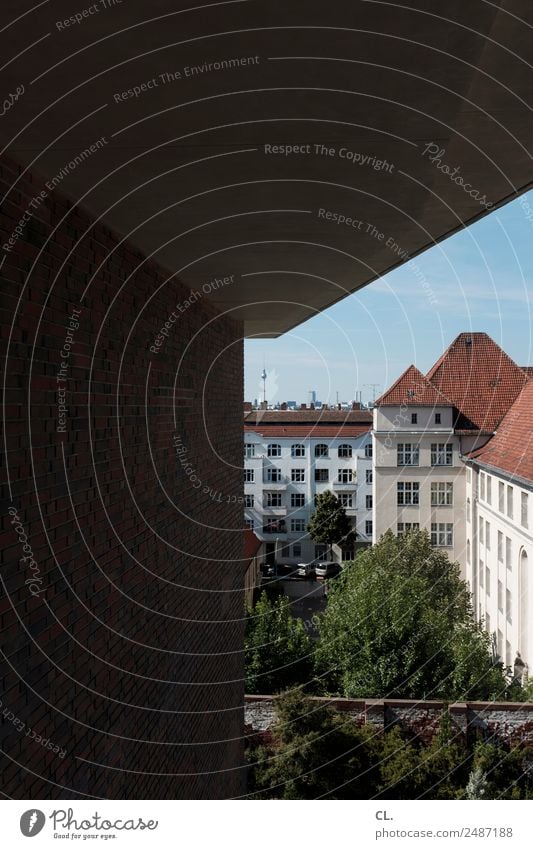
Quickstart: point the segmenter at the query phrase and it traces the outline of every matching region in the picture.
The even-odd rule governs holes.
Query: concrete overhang
[[[533,5],[529,0],[451,0],[443,6],[427,0],[399,3],[364,0],[287,0],[178,3],[167,0],[99,0],[95,2],[4,0],[4,45],[3,92],[18,93],[0,121],[0,139],[8,155],[49,179],[66,171],[58,188],[196,290],[205,287],[212,302],[243,320],[246,335],[276,336],[295,326],[528,188],[532,181]],[[101,145],[72,169],[68,163],[100,138]],[[291,153],[274,152],[268,145],[301,146]],[[338,223],[341,215],[357,223]]]

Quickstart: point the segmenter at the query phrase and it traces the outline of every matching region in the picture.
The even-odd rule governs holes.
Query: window
[[[498,561],[503,562],[503,533],[500,531],[498,531],[497,536],[497,553]]]
[[[397,447],[397,465],[400,466],[404,465],[417,466],[419,465],[419,445],[415,443],[399,443]]]
[[[489,614],[487,611],[485,618],[485,628],[486,632],[490,634],[491,630],[491,619]]]
[[[266,492],[264,495],[265,499],[264,503],[266,507],[282,507],[282,494],[277,492]]]
[[[366,509],[372,509],[372,495],[366,495]]]
[[[467,522],[471,523],[471,502],[469,498],[468,497],[466,504],[466,514]]]
[[[373,476],[372,471],[371,469],[367,469],[365,473],[365,478],[366,484],[372,484]]]
[[[435,424],[441,424],[441,413],[435,413]]]
[[[328,445],[324,444],[316,444],[314,451],[314,456],[317,457],[325,457],[325,458],[329,456],[329,452]]]
[[[453,446],[449,443],[431,443],[431,465],[433,466],[452,465],[453,453]]]
[[[354,479],[354,473],[352,469],[346,468],[348,469],[338,469],[338,482],[346,484],[349,483],[353,483]]]
[[[419,523],[397,523],[397,536],[400,538],[406,534],[412,531],[419,530]]]
[[[521,524],[524,528],[528,529],[528,494],[524,492],[521,492]]]
[[[252,494],[247,494],[243,497],[245,497],[245,507],[248,508],[253,508],[254,506],[254,495]]]
[[[247,483],[253,483],[254,481],[254,470],[252,469],[244,469],[244,482]]]
[[[412,413],[411,416],[411,424],[417,424],[417,413]]]
[[[315,560],[321,560],[325,559],[328,555],[328,550],[326,545],[322,544],[316,544],[315,547]]]
[[[480,498],[481,500],[485,500],[485,474],[481,471],[479,478],[479,486]]]
[[[397,482],[397,504],[401,506],[415,505],[419,504],[419,482]]]
[[[254,530],[254,523],[253,519],[245,519],[245,528],[250,530]]]
[[[352,446],[348,444],[340,444],[338,450],[338,456],[344,458],[352,458]]]
[[[508,518],[513,519],[513,486],[507,486],[507,514]]]
[[[453,546],[453,523],[431,523],[431,545],[439,547],[449,547]]]
[[[466,548],[466,559],[468,564],[470,564],[471,560],[471,544],[470,539],[467,539]]]
[[[479,584],[481,588],[484,588],[484,577],[485,571],[483,562],[480,558],[479,563]]]
[[[292,549],[293,557],[300,557],[301,555],[301,545],[302,544],[298,543],[297,544],[293,544]]]
[[[267,482],[273,483],[277,483],[281,482],[281,470],[276,467],[269,467],[266,471],[266,478]]]
[[[305,457],[305,445],[298,443],[291,446],[291,457]]]
[[[512,599],[510,589],[506,589],[506,618],[509,623],[512,623]]]
[[[265,534],[277,534],[286,533],[286,527],[285,520],[274,517],[264,517],[263,532]]]
[[[511,666],[512,659],[511,646],[510,642],[506,640],[506,664],[507,666]]]
[[[314,475],[315,482],[327,482],[329,479],[329,469],[315,468],[315,477]]]
[[[343,507],[347,508],[351,508],[353,505],[353,497],[352,493],[343,493],[341,492],[338,497],[340,502]]]
[[[492,477],[489,475],[487,475],[486,480],[486,500],[489,505],[492,503]]]
[[[503,585],[501,581],[502,580],[498,580],[497,585],[497,596],[498,610],[503,613]]]
[[[251,443],[245,443],[244,450],[244,455],[246,458],[250,458],[255,456],[255,444]]]
[[[267,457],[281,457],[281,445],[277,444],[269,444],[267,447]]]
[[[284,545],[281,549],[281,557],[285,559],[291,558],[290,557],[290,546],[288,545]]]
[[[305,532],[305,519],[296,519],[292,518],[291,521],[291,532]]]
[[[365,458],[372,458],[373,454],[373,448],[372,443],[367,443],[365,446]]]
[[[466,479],[469,484],[471,481],[471,471],[470,467],[467,467],[466,474]]]
[[[453,503],[453,482],[433,482],[431,485],[431,506],[451,506]],[[467,506],[469,508],[469,501]]]
[[[490,524],[487,520],[485,523],[485,541],[486,547],[489,551],[491,547],[491,541]]]
[[[512,564],[512,542],[510,538],[506,537],[506,567],[511,570]]]
[[[484,544],[484,521],[480,516],[478,520],[479,534],[479,540],[480,544]]]
[[[342,559],[344,562],[353,561],[355,556],[355,550],[352,546],[347,548],[343,548],[342,551]]]
[[[303,507],[305,504],[305,495],[301,493],[291,493],[291,507],[296,508]]]
[[[485,569],[485,586],[486,594],[490,596],[490,589],[491,591],[490,583],[491,579],[490,574],[490,570],[488,566],[486,566]]]
[[[365,532],[368,536],[372,535],[373,529],[373,527],[372,520],[366,520],[365,523]]]
[[[499,482],[498,491],[498,506],[500,513],[504,513],[505,508],[504,505],[504,484],[501,482]]]
[[[291,482],[305,482],[305,469],[298,468],[291,470]]]

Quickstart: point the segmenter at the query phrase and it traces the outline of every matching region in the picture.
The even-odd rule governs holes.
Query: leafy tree
[[[501,668],[493,666],[486,635],[473,619],[468,588],[460,577],[459,565],[451,562],[444,552],[432,548],[426,531],[417,531],[398,539],[388,531],[375,546],[360,553],[354,562],[330,585],[326,612],[316,620],[319,633],[316,656],[318,673],[322,678],[326,692],[339,693],[347,697],[385,697],[463,699],[501,697],[505,690],[505,683]]]
[[[312,673],[312,657],[313,643],[307,635],[301,619],[292,619],[289,600],[284,596],[272,599],[263,591],[254,608],[247,610],[245,637],[245,680],[248,693],[276,693],[283,689],[307,682]]]
[[[324,797],[331,799],[366,799],[373,795],[376,786],[381,743],[368,727],[358,728],[353,718],[334,711],[326,704],[305,698],[298,689],[278,697],[276,705],[278,720],[275,730],[275,748],[256,750],[253,778],[256,798],[313,799]]]
[[[333,544],[346,545],[353,533],[353,529],[344,507],[336,496],[328,490],[316,497],[316,506],[309,523],[307,529],[311,537],[316,544],[327,545],[330,551]]]

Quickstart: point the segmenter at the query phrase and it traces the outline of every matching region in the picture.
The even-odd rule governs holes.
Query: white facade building
[[[374,542],[389,528],[399,536],[413,528],[427,529],[433,544],[446,550],[452,560],[457,560],[471,589],[474,613],[492,636],[495,650],[505,665],[513,666],[517,651],[530,667],[533,660],[533,517],[532,511],[533,461],[528,459],[533,435],[533,386],[527,370],[519,367],[484,333],[461,334],[425,377],[412,365],[375,404],[373,435],[374,474],[373,478]]]
[[[294,411],[259,411],[245,414],[244,484],[245,498],[245,522],[265,544],[265,559],[271,562],[290,564],[313,561],[328,556],[323,546],[315,546],[306,529],[315,507],[315,496],[329,490],[341,499],[357,534],[356,542],[370,543],[372,536],[372,463],[371,416],[364,411],[300,410]],[[353,549],[343,551],[343,560],[353,557]]]

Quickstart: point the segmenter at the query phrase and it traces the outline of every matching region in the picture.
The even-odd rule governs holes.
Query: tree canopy
[[[353,533],[353,528],[339,499],[330,491],[328,490],[316,496],[316,505],[307,528],[308,532],[315,543],[330,546],[334,544],[345,545]]]
[[[467,585],[460,579],[460,566],[450,561],[446,553],[432,547],[427,532],[418,530],[399,539],[389,532],[374,546],[361,553],[330,586],[326,611],[318,620],[317,666],[326,692],[339,693],[347,697],[456,699],[504,698],[506,685],[501,667],[493,666],[488,636],[474,620]]]

